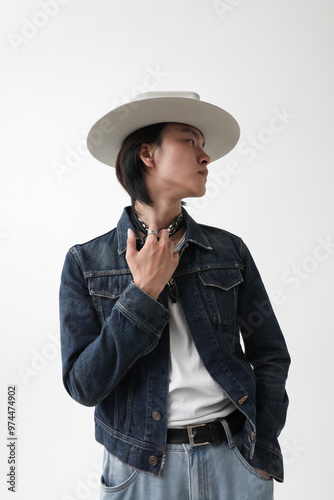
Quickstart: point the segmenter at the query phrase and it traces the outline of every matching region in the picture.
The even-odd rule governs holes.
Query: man
[[[88,134],[88,146],[94,157],[109,165],[115,166],[118,179],[131,197],[131,207],[125,208],[116,229],[87,243],[72,247],[66,256],[60,290],[61,335],[64,385],[74,399],[84,405],[95,406],[96,439],[105,447],[100,499],[190,499],[267,500],[273,498],[273,479],[283,481],[282,458],[277,439],[285,421],[288,402],[285,385],[290,360],[283,337],[259,274],[248,249],[240,238],[218,228],[197,224],[181,205],[184,198],[204,196],[210,162],[227,154],[239,140],[239,127],[234,118],[222,109],[201,101],[196,93],[143,93],[130,105],[120,106],[99,120]],[[244,351],[239,342],[242,334]]]

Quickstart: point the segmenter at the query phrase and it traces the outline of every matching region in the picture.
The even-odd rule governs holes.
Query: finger
[[[161,242],[167,243],[169,239],[169,233],[167,229],[162,229],[159,233],[158,235],[160,240],[161,240]]]
[[[136,238],[134,233],[129,227],[128,229],[127,236],[128,234],[127,243],[127,250],[126,255],[131,257],[137,250],[136,249]]]
[[[147,237],[148,240],[148,238],[152,239],[153,237],[153,242],[155,238],[155,240],[158,240],[158,227],[156,224],[151,224],[149,227],[148,231],[155,231],[155,233],[149,233]],[[157,234],[155,234],[156,232]]]
[[[175,267],[176,268],[179,262],[180,256],[179,252],[173,252],[173,259]]]

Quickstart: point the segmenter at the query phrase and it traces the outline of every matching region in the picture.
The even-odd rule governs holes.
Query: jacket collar
[[[212,250],[212,248],[204,234],[199,224],[197,224],[194,220],[182,206],[182,211],[186,224],[186,235],[185,244],[193,243],[203,248],[208,250]],[[118,249],[118,253],[121,254],[125,252],[127,247],[127,232],[128,228],[132,229],[135,233],[138,240],[139,239],[135,228],[128,213],[131,207],[125,207],[123,211],[122,215],[117,225]]]

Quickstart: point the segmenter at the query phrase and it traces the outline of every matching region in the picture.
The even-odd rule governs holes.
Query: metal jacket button
[[[158,458],[155,456],[151,456],[149,459],[149,461],[150,465],[155,466],[158,464]]]
[[[162,416],[160,412],[156,411],[155,410],[152,414],[152,416],[153,420],[157,421],[161,420]]]

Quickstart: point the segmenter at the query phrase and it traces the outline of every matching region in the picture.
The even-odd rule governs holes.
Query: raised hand
[[[142,249],[137,252],[135,234],[129,228],[127,243],[126,259],[133,277],[133,282],[139,287],[155,299],[157,299],[174,272],[179,262],[179,256],[178,252],[174,252],[174,246],[173,242],[169,240],[169,232],[165,229],[161,230],[159,234],[159,241],[155,234],[149,234]],[[149,226],[149,230],[157,231],[158,227],[154,224]]]

